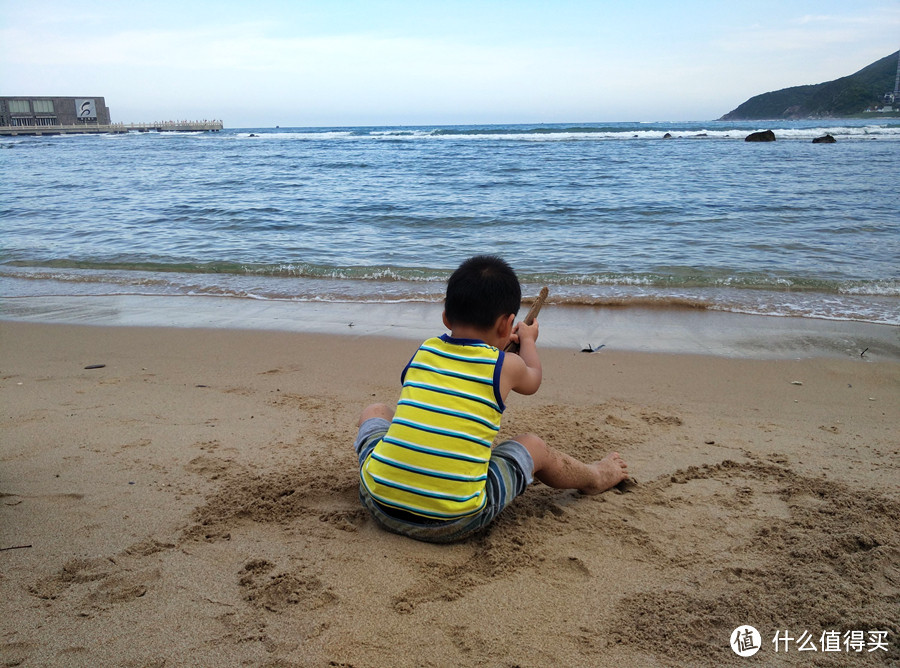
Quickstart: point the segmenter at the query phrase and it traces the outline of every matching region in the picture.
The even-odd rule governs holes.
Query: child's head
[[[470,258],[462,263],[451,276],[448,282],[445,303],[445,316],[450,323],[468,325],[483,329],[491,328],[499,317],[518,313],[521,303],[521,289],[517,276],[510,266],[499,257],[483,255]]]

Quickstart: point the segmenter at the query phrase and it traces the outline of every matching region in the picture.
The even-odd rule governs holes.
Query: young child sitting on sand
[[[514,323],[522,301],[518,277],[506,262],[494,256],[477,256],[464,261],[449,278],[442,321],[452,334],[428,339],[419,348],[402,373],[402,391],[395,410],[384,404],[373,404],[362,411],[355,447],[360,463],[360,499],[378,523],[387,530],[428,542],[457,541],[488,525],[517,495],[522,494],[535,477],[549,486],[597,495],[628,477],[627,466],[617,452],[589,465],[553,448],[533,433],[523,434],[492,447],[510,391],[531,395],[541,386],[542,370],[536,347],[538,324]],[[519,354],[502,352],[510,340],[519,344]]]

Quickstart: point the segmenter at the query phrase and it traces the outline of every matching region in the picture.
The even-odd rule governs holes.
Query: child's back
[[[616,452],[593,464],[585,464],[553,449],[533,433],[493,446],[509,391],[532,395],[541,385],[542,371],[536,345],[539,325],[513,324],[522,299],[518,280],[510,267],[497,257],[481,256],[465,261],[449,279],[443,321],[452,334],[428,339],[416,352],[402,373],[402,388],[396,411],[383,403],[370,406],[362,413],[356,447],[360,464],[360,498],[379,523],[387,529],[424,540],[443,542],[462,538],[485,526],[537,477],[551,486],[580,489],[591,494],[605,490],[627,477],[626,467]],[[519,343],[519,354],[502,352],[509,340]]]
[[[485,484],[492,445],[500,426],[504,404],[500,395],[499,376],[504,356],[503,352],[481,341],[456,339],[446,336],[430,339],[422,344],[404,371],[401,395],[390,427],[361,470],[362,482],[369,494],[380,503],[430,518],[455,519],[480,511],[486,503]]]

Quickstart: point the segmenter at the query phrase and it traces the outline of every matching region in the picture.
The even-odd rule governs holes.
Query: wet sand
[[[808,318],[763,316],[686,307],[606,307],[566,306],[550,303],[541,313],[541,346],[579,351],[588,346],[614,351],[685,353],[756,359],[782,359],[816,357],[855,357],[864,352],[869,361],[900,361],[900,326],[852,321],[832,321]],[[435,303],[411,302],[377,303],[256,300],[219,297],[122,295],[5,298],[2,305],[2,319],[15,321],[112,326],[201,328],[282,331],[322,334],[342,334],[358,337],[381,336],[419,341],[433,335],[440,326],[442,305]],[[527,303],[520,314],[524,318]]]

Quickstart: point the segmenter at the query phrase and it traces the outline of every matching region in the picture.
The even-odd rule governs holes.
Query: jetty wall
[[[118,134],[130,132],[218,132],[224,128],[222,121],[188,121],[178,122],[174,121],[147,123],[134,123],[96,124],[82,123],[70,125],[18,126],[0,126],[0,136],[13,136],[28,135],[41,136],[71,134]]]

